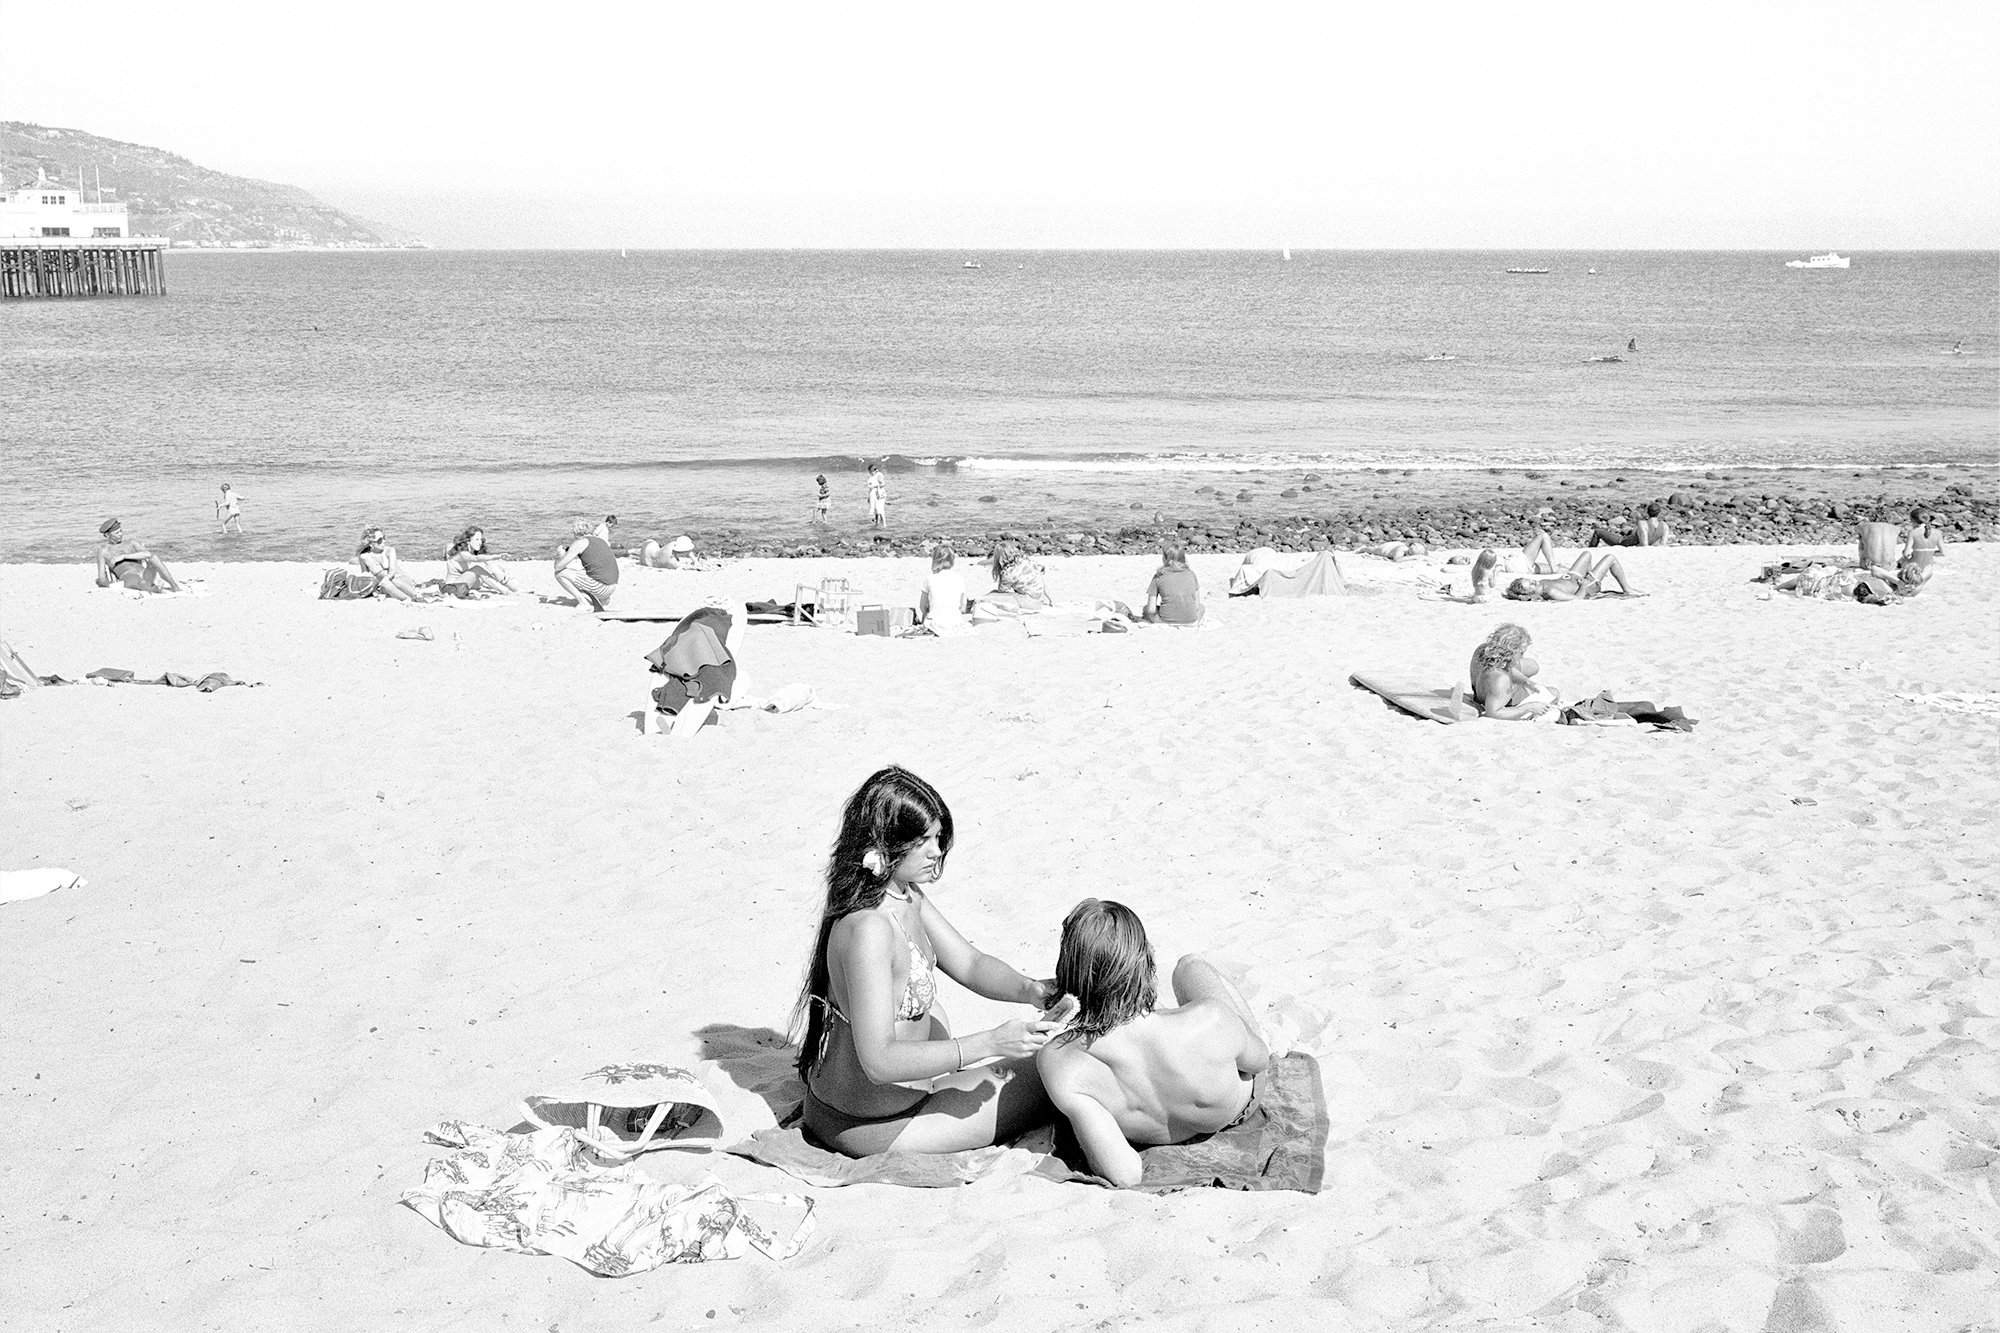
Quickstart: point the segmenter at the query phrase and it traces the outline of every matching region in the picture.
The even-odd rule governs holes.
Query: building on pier
[[[89,201],[83,189],[49,181],[38,169],[38,180],[9,189],[0,184],[0,298],[43,296],[165,295],[162,252],[168,243],[161,238],[131,237],[128,209],[123,201],[105,202],[102,189]]]

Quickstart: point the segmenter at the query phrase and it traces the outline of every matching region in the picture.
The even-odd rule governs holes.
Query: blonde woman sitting
[[[1556,702],[1552,691],[1536,685],[1532,679],[1539,671],[1538,663],[1524,655],[1532,640],[1527,630],[1518,624],[1506,623],[1496,628],[1472,653],[1470,669],[1473,702],[1483,716],[1499,720],[1533,720],[1549,710]]]
[[[937,636],[946,637],[965,632],[969,627],[964,613],[967,597],[962,574],[957,571],[955,551],[949,545],[941,545],[932,552],[931,571],[919,596],[917,609],[919,622]]]
[[[378,528],[370,528],[362,534],[357,554],[358,561],[363,571],[375,577],[377,594],[412,602],[437,601],[436,595],[426,594],[415,580],[402,569],[395,548],[387,546],[384,531]]]

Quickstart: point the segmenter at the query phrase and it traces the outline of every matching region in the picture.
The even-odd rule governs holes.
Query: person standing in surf
[[[886,527],[886,480],[879,463],[871,462],[869,466],[868,491],[871,525],[875,527]]]

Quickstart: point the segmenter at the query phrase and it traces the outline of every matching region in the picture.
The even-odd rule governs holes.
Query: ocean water
[[[1521,252],[1265,252],[1007,252],[967,256],[932,252],[503,252],[170,254],[168,299],[0,305],[0,560],[84,560],[103,516],[115,514],[169,558],[321,559],[349,552],[361,526],[381,524],[407,554],[426,554],[469,521],[486,525],[497,549],[539,554],[574,517],[619,513],[622,532],[810,542],[813,476],[828,475],[838,535],[865,530],[864,458],[887,458],[894,530],[1093,525],[1199,512],[1219,474],[1255,472],[1274,482],[1337,469],[1907,465],[2000,460],[2000,254],[1863,253],[1847,271],[1787,270],[1780,253]],[[247,537],[217,537],[212,504],[222,480],[244,496]]]

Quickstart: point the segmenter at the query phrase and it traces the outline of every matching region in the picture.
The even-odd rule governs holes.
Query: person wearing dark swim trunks
[[[936,1000],[938,970],[986,999],[1044,1008],[1054,997],[1054,980],[1034,980],[972,946],[954,929],[920,886],[938,881],[954,837],[950,812],[934,787],[898,766],[874,773],[848,800],[826,878],[826,897],[809,970],[792,1019],[802,1044],[797,1066],[805,1085],[804,1127],[821,1144],[854,1158],[882,1153],[948,1153],[992,1145],[1048,1122],[1054,1114],[1032,1059],[1057,1026],[1040,1018],[1012,1020],[986,1031],[953,1038]]]
[[[149,592],[181,592],[183,588],[160,559],[135,540],[125,538],[119,518],[110,518],[99,527],[103,541],[97,553],[96,586],[105,588],[115,582],[134,590]]]
[[[1143,1172],[1138,1147],[1186,1142],[1239,1124],[1253,1106],[1253,1081],[1271,1062],[1257,1021],[1238,992],[1209,961],[1192,954],[1179,959],[1171,979],[1176,1008],[1156,1008],[1156,971],[1150,943],[1137,915],[1120,903],[1086,899],[1065,919],[1056,977],[1058,989],[1079,1003],[1068,1028],[1043,1047],[1035,1060],[1051,1099],[1068,1120],[1094,1172],[1119,1186],[1137,1185]]]

